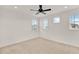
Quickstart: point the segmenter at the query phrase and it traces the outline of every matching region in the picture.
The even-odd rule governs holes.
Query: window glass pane
[[[54,17],[53,19],[53,23],[60,23],[60,17]]]
[[[75,22],[79,22],[79,15],[77,16],[75,16]]]
[[[38,23],[36,19],[33,19],[32,22],[32,29],[33,31],[37,31],[38,29]]]
[[[49,20],[45,19],[43,21],[43,28],[44,30],[48,30],[48,21]]]
[[[70,16],[69,19],[69,23],[74,23],[75,17],[74,16]]]
[[[79,29],[79,15],[73,15],[69,17],[69,22],[71,26],[71,28],[78,29]]]

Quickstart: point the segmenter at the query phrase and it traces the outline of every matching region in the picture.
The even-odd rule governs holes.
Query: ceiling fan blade
[[[44,14],[47,14],[43,12],[41,12]]]
[[[29,9],[32,11],[37,11],[39,10]]]
[[[39,13],[38,11],[35,15],[39,14]]]
[[[51,9],[44,9],[46,10],[42,10],[45,11],[51,11]]]
[[[39,8],[42,9],[42,5],[39,5]]]
[[[35,15],[39,14],[40,12],[37,12]],[[43,14],[45,14],[47,13],[41,12]]]

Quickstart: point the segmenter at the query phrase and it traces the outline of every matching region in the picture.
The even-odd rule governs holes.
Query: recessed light
[[[68,6],[64,6],[64,8],[68,8]]]
[[[16,6],[14,6],[14,8],[19,8]]]

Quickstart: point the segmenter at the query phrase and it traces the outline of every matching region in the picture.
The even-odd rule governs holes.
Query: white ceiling
[[[6,14],[11,13],[17,13],[18,15],[23,14],[23,15],[36,16],[45,16],[43,14],[35,15],[35,13],[38,13],[34,11],[30,11],[30,9],[34,9],[37,10],[38,9],[38,5],[19,5],[15,7],[19,7],[17,8],[13,8],[16,6],[14,5],[4,5],[2,6],[1,4],[0,9],[0,13],[4,13],[2,14],[8,13]],[[52,15],[53,14],[62,12],[70,10],[77,8],[79,8],[79,6],[77,5],[67,5],[67,7],[69,8],[64,8],[66,5],[43,5],[43,9],[46,9],[51,8],[53,10],[51,11],[46,12],[47,14],[45,15]]]

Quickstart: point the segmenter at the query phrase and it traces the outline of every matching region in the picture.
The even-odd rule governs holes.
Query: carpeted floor
[[[41,38],[37,38],[37,39],[30,40],[19,43],[12,45],[1,48],[0,49],[0,53],[7,54],[25,54],[23,53],[28,54],[68,54],[75,53],[79,53],[79,48],[77,47],[72,46],[63,44],[61,43],[59,43],[52,41]]]

